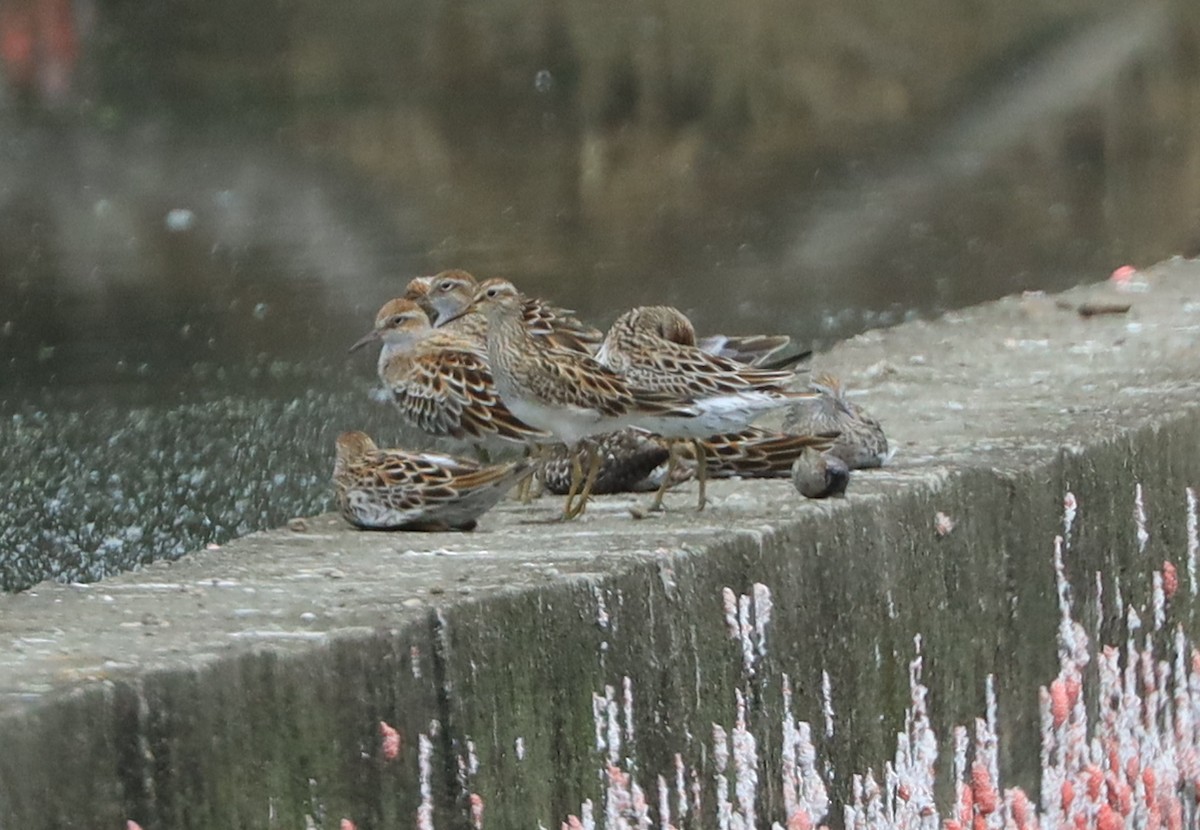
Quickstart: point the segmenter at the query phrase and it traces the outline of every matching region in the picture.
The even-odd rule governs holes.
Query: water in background
[[[1117,7],[1089,0],[1020,0],[990,7],[925,0],[902,10],[881,0],[577,4],[381,2],[259,4],[12,1],[0,8],[0,154],[0,587],[18,589],[45,577],[86,580],[325,508],[333,436],[361,426],[389,443],[407,440],[386,408],[372,401],[373,357],[344,353],[410,276],[452,266],[509,278],[602,324],[633,303],[668,302],[688,311],[701,331],[782,331],[820,346],[864,329],[1028,289],[1053,289],[1104,277],[1114,266],[1200,251],[1200,14],[1190,4]]]

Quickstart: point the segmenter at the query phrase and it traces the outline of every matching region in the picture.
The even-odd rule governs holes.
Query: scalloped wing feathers
[[[456,344],[442,342],[435,338],[415,354],[399,356],[385,368],[383,380],[403,416],[421,430],[432,435],[460,438],[482,438],[493,436],[519,442],[545,439],[549,435],[520,421],[499,398],[485,356]]]

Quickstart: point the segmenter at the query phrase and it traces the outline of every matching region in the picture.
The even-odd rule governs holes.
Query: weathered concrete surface
[[[603,497],[581,522],[566,527],[523,523],[556,512],[557,502],[505,507],[470,535],[359,534],[328,516],[89,586],[43,585],[0,602],[0,828],[115,827],[127,817],[149,828],[305,827],[352,817],[360,828],[406,825],[418,807],[418,734],[433,734],[432,789],[438,827],[468,825],[468,792],[483,796],[488,827],[553,826],[600,792],[592,695],[629,678],[636,730],[621,750],[647,788],[658,774],[674,776],[674,752],[697,770],[712,809],[711,723],[732,724],[735,689],[749,694],[748,724],[760,741],[760,815],[778,819],[780,679],[791,676],[798,716],[819,724],[821,671],[830,673],[837,734],[817,744],[840,794],[850,774],[889,757],[907,694],[905,671],[915,633],[924,635],[933,708],[939,723],[960,722],[981,712],[985,674],[997,673],[1009,783],[1035,783],[1035,688],[1053,677],[1056,610],[1049,556],[1068,488],[1081,504],[1068,565],[1085,606],[1098,568],[1120,576],[1126,601],[1143,603],[1151,567],[1184,553],[1183,488],[1200,484],[1200,263],[1176,262],[1152,270],[1145,293],[1117,295],[1108,284],[1077,289],[1058,298],[1012,298],[925,323],[862,335],[821,356],[818,366],[840,372],[887,428],[899,451],[890,468],[856,477],[844,502],[805,503],[786,482],[717,483],[711,509],[696,516],[688,488],[674,494],[668,515],[636,521],[626,511],[633,497]],[[722,589],[748,594],[755,582],[767,586],[774,600],[765,656],[749,678],[722,615]],[[1056,301],[1130,300],[1130,314],[1085,320]],[[1148,549],[1138,556],[1132,519],[1134,482],[1142,483],[1151,525]],[[403,755],[390,765],[378,757],[380,719],[402,730]],[[944,538],[933,529],[939,510],[957,522]],[[470,772],[468,740],[479,765]]]

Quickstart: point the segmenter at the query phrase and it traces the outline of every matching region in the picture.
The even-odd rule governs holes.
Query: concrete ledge
[[[601,792],[595,693],[624,708],[626,681],[633,717],[620,754],[646,783],[675,771],[675,752],[697,776],[712,809],[711,723],[732,723],[735,692],[748,696],[747,723],[759,740],[759,815],[779,819],[779,734],[782,674],[792,679],[797,717],[821,724],[821,672],[829,673],[837,733],[816,743],[838,800],[854,773],[889,758],[908,694],[906,672],[914,634],[923,634],[935,726],[964,721],[981,712],[985,675],[996,672],[1006,743],[1006,781],[1036,789],[1036,687],[1054,676],[1057,614],[1049,554],[1068,489],[1080,502],[1069,564],[1090,629],[1091,573],[1121,574],[1126,602],[1144,603],[1149,570],[1184,552],[1183,488],[1200,484],[1200,263],[1175,262],[1150,271],[1146,293],[1116,295],[1109,284],[1082,288],[1054,298],[1012,298],[926,322],[860,336],[822,357],[819,366],[843,373],[900,448],[892,467],[856,477],[844,502],[805,503],[786,482],[719,482],[711,510],[695,515],[687,489],[674,495],[668,515],[635,522],[626,512],[633,498],[604,497],[582,522],[566,527],[522,523],[558,509],[549,501],[486,515],[477,534],[369,534],[350,531],[332,516],[313,518],[302,531],[276,530],[89,586],[44,585],[0,601],[0,828],[117,827],[129,817],[151,828],[334,827],[346,815],[362,828],[408,825],[421,803],[420,735],[429,742],[427,778],[436,826],[469,826],[469,793],[482,797],[488,827],[554,826]],[[771,620],[750,672],[725,620],[722,591],[753,595],[756,582],[770,590]],[[1134,303],[1129,315],[1086,319],[1058,305],[1118,298]],[[1150,542],[1139,556],[1132,519],[1134,483],[1141,484],[1150,516]],[[388,764],[379,755],[379,720],[396,725],[404,739],[400,757]],[[955,520],[945,537],[933,528],[938,511]]]

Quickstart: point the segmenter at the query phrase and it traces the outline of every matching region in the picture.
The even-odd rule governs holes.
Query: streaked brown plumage
[[[524,319],[522,296],[510,282],[492,279],[481,284],[475,304],[488,320],[488,358],[501,399],[521,420],[552,433],[574,450],[582,439],[634,425],[659,433],[672,434],[678,423],[697,418],[701,413],[691,402],[665,391],[639,389],[586,354],[554,346],[548,339],[532,335]],[[577,503],[572,487],[562,517],[568,520],[582,513],[599,468],[599,455],[589,447],[586,475],[581,464],[574,467],[573,483],[583,486]]]
[[[791,371],[758,369],[737,361],[704,352],[695,345],[694,329],[687,317],[676,309],[665,306],[636,307],[622,315],[611,327],[597,355],[598,360],[626,377],[630,383],[692,400],[701,414],[693,421],[676,425],[672,431],[660,433],[666,437],[699,439],[744,431],[759,415],[816,394],[789,391],[786,386],[796,378]],[[698,509],[706,505],[707,453],[698,446],[694,449],[699,484]],[[652,507],[661,508],[664,490],[660,489]]]
[[[852,469],[879,467],[890,457],[887,439],[879,422],[864,411],[862,407],[848,399],[840,379],[830,373],[820,373],[813,377],[808,387],[819,395],[788,410],[783,421],[783,430],[789,432],[826,432],[836,431],[841,434],[829,452],[842,460]]]
[[[483,343],[455,332],[432,329],[425,311],[412,300],[391,300],[380,309],[374,330],[356,343],[355,348],[375,340],[383,342],[377,368],[379,378],[405,420],[430,436],[448,437],[476,443],[490,439],[525,443],[547,440],[549,434],[522,421],[502,402],[494,384]]]
[[[488,357],[502,400],[524,420],[557,435],[565,443],[574,444],[583,438],[633,425],[656,431],[675,421],[689,420],[698,414],[686,398],[661,391],[641,388],[584,353],[556,347],[549,341],[531,334],[522,315],[522,297],[510,282],[494,279],[480,285],[479,307],[488,317]]]
[[[339,510],[348,523],[361,529],[380,530],[472,530],[481,514],[492,508],[515,485],[532,470],[527,460],[485,468],[472,461],[434,453],[418,453],[395,449],[379,449],[365,432],[346,432],[337,439],[333,480]]]
[[[828,452],[821,452],[814,448],[806,448],[795,461],[792,468],[792,482],[799,493],[810,499],[819,499],[843,496],[847,488],[851,475],[849,467],[842,459]]]
[[[631,385],[668,392],[682,398],[695,400],[747,393],[766,393],[780,396],[776,405],[786,404],[786,385],[796,378],[791,371],[757,369],[739,361],[708,353],[695,346],[694,330],[685,316],[672,307],[650,306],[631,309],[616,320],[606,335],[597,357],[600,362],[624,376]]]
[[[650,479],[651,474],[668,460],[669,452],[666,440],[639,429],[628,428],[586,440],[595,445],[599,460],[599,468],[591,491],[593,495],[656,490],[659,483]],[[566,446],[560,444],[548,448],[538,461],[538,477],[550,493],[563,496],[569,492],[573,469],[573,456]],[[690,477],[690,473],[678,478],[678,482]]]
[[[486,319],[472,308],[480,285],[470,273],[460,270],[449,270],[425,279],[429,280],[421,301],[436,327],[449,327],[468,335],[486,337]],[[572,311],[556,307],[539,298],[522,296],[523,318],[528,331],[535,336],[546,338],[557,347],[590,353],[603,338],[603,333],[583,323],[574,316]]]
[[[788,335],[712,335],[699,339],[689,318],[676,308],[668,306],[641,307],[646,318],[641,322],[666,340],[685,346],[695,346],[705,353],[757,368],[784,369],[810,356],[811,351],[803,351],[788,355],[783,354],[792,341]]]
[[[411,279],[407,285],[404,294],[399,298],[415,301],[424,308],[432,321],[436,321],[436,312],[426,304],[427,298],[435,276],[419,276]]]
[[[711,478],[784,478],[790,475],[794,461],[808,448],[821,452],[829,450],[837,438],[837,433],[818,435],[796,435],[752,427],[741,432],[711,436],[697,441],[705,453],[706,475]],[[695,461],[695,448],[684,444],[681,454],[684,460]]]

